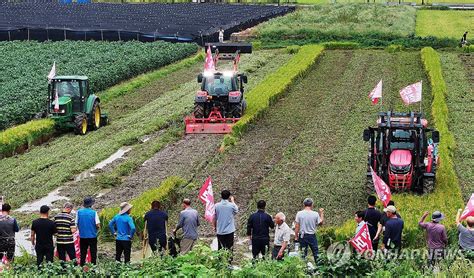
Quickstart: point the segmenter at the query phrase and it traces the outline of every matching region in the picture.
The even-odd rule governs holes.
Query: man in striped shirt
[[[76,231],[75,221],[74,217],[71,212],[73,208],[73,204],[66,202],[63,209],[61,213],[57,214],[54,219],[56,225],[57,231],[57,248],[59,259],[62,261],[66,261],[66,253],[71,261],[76,259],[76,254],[73,235]]]

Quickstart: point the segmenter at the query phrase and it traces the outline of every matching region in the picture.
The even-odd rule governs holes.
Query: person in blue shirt
[[[100,221],[97,212],[91,208],[95,201],[90,197],[85,197],[83,204],[83,208],[77,211],[76,222],[76,227],[79,232],[80,240],[80,265],[83,266],[85,265],[88,248],[90,251],[91,264],[96,264],[97,256],[97,235],[100,228]]]
[[[109,228],[111,232],[116,238],[116,261],[121,262],[122,252],[124,255],[124,262],[129,264],[130,260],[132,240],[134,234],[136,230],[132,217],[130,215],[132,205],[126,202],[122,202],[120,206],[120,210],[119,214],[115,215],[113,219],[109,222]]]

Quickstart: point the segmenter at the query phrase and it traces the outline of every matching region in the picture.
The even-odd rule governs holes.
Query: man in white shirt
[[[285,250],[286,250],[290,241],[292,230],[285,222],[286,217],[281,211],[275,215],[275,224],[276,222],[274,241],[274,245],[272,253],[272,259],[281,260],[283,259]]]
[[[313,210],[313,200],[310,198],[306,198],[303,203],[304,205],[304,209],[298,212],[295,220],[296,224],[295,229],[295,241],[299,241],[300,245],[303,250],[302,258],[305,259],[307,255],[308,251],[308,246],[311,250],[316,264],[317,263],[318,253],[318,244],[316,234],[316,230],[318,225],[322,225],[324,221],[324,209],[322,208],[319,209],[319,213]]]
[[[355,214],[355,220],[357,224],[356,231],[355,229],[355,234],[357,234],[364,225],[365,224],[364,217],[364,212],[362,211],[357,211]]]

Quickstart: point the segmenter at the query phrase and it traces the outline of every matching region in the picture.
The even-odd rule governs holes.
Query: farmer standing
[[[32,222],[31,231],[31,238],[32,246],[34,246],[37,258],[37,264],[39,267],[45,258],[47,262],[53,262],[54,250],[53,235],[57,232],[55,223],[49,219],[49,212],[50,208],[46,205],[40,206],[40,217]]]
[[[252,245],[252,251],[253,259],[256,259],[261,253],[264,258],[266,253],[269,248],[269,244],[270,238],[269,233],[269,229],[275,227],[272,217],[269,214],[265,213],[266,202],[263,200],[259,200],[257,203],[257,212],[254,213],[249,217],[247,225],[247,237],[248,235]]]
[[[377,235],[378,225],[382,216],[381,212],[375,208],[376,201],[376,197],[372,195],[368,197],[368,207],[364,212],[364,221],[367,223],[369,231],[370,237],[372,240],[373,251],[377,251],[379,239],[379,238],[375,236]]]
[[[120,210],[119,214],[115,215],[113,219],[109,222],[109,228],[111,232],[116,238],[116,261],[121,262],[122,253],[124,253],[124,262],[129,264],[130,260],[132,241],[133,236],[136,230],[133,220],[130,215],[132,207],[129,203],[125,202],[120,204]]]
[[[401,249],[402,239],[402,234],[404,226],[404,222],[401,218],[397,218],[396,215],[397,210],[395,206],[391,205],[384,209],[384,211],[389,219],[385,224],[385,228],[383,242],[383,247],[388,250],[394,250],[398,253]]]
[[[151,210],[146,213],[144,217],[147,224],[148,238],[150,247],[153,253],[155,253],[157,249],[162,254],[166,249],[167,238],[166,229],[168,218],[168,214],[161,210],[161,205],[159,201],[156,200],[151,203]],[[156,246],[158,241],[159,247]]]
[[[10,215],[11,206],[6,203],[2,205],[2,211],[0,217],[0,262],[4,258],[2,257],[6,255],[8,261],[12,262],[14,258],[15,248],[15,233],[19,231],[19,227],[15,218],[11,217]]]
[[[272,259],[283,260],[285,252],[288,247],[290,240],[292,231],[290,227],[285,223],[286,217],[281,211],[275,215],[275,222],[276,226],[275,228],[274,245],[272,253]]]
[[[184,234],[183,233],[183,238],[180,243],[180,253],[185,254],[191,251],[198,237],[198,226],[200,225],[198,212],[194,209],[190,207],[191,203],[190,199],[184,199],[182,203],[183,209],[180,213],[178,223],[173,233],[176,234],[176,230],[182,229]]]
[[[364,220],[364,212],[362,211],[357,211],[355,214],[354,218],[356,223],[357,223],[357,228],[356,226],[355,234],[357,234],[362,228],[366,223]]]
[[[444,257],[445,248],[448,242],[447,239],[447,234],[444,225],[440,224],[440,221],[444,219],[444,215],[440,212],[436,211],[432,213],[431,222],[426,223],[424,222],[429,213],[427,210],[422,216],[418,224],[423,229],[427,230],[427,245],[429,249],[429,262],[433,263]]]
[[[388,217],[384,212],[381,217],[379,224],[378,222],[378,227],[376,235],[374,239],[378,241],[385,228],[385,224],[389,219]],[[390,200],[387,204],[387,206],[395,206],[395,205],[394,201]],[[395,215],[396,217],[397,218],[402,218],[398,212],[397,211]]]
[[[224,32],[223,28],[220,28],[219,31],[219,36],[218,34],[219,40],[219,42],[222,43],[224,42]]]
[[[63,207],[62,212],[58,214],[54,217],[54,221],[56,226],[57,232],[57,246],[58,256],[61,261],[66,261],[66,253],[70,260],[76,260],[76,253],[74,243],[74,239],[73,235],[76,231],[75,221],[74,216],[71,214],[73,207],[72,203],[66,202]]]
[[[80,240],[80,264],[82,267],[85,263],[88,250],[90,250],[91,263],[96,265],[97,257],[97,238],[98,232],[100,228],[100,222],[99,217],[96,211],[91,208],[95,201],[90,197],[85,197],[83,204],[83,208],[78,210],[76,218],[76,226],[79,232]]]
[[[456,220],[457,230],[458,228],[459,234],[459,246],[460,246],[462,250],[470,251],[474,251],[474,216],[471,216],[467,217],[466,221],[467,223],[467,227],[464,227],[460,220],[460,217],[463,210],[459,209],[457,213]]]
[[[218,249],[227,249],[232,251],[234,243],[235,221],[234,217],[238,212],[238,208],[234,201],[234,198],[228,190],[222,190],[221,195],[222,201],[215,205],[215,215],[213,225],[214,229],[217,233]]]
[[[295,229],[295,241],[299,241],[301,248],[304,249],[302,258],[306,258],[308,251],[308,246],[311,250],[316,264],[318,255],[318,244],[316,234],[317,226],[323,224],[324,220],[324,209],[322,208],[319,209],[319,213],[313,210],[313,200],[310,198],[306,198],[303,203],[304,209],[298,212],[295,219],[296,224]]]

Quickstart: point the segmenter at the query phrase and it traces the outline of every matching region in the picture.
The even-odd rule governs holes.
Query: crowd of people
[[[53,261],[55,246],[59,260],[65,261],[69,258],[76,258],[75,243],[76,230],[80,239],[80,254],[78,264],[84,267],[87,257],[93,265],[97,263],[97,238],[101,225],[97,211],[92,208],[94,200],[88,197],[84,199],[83,206],[73,215],[73,204],[66,202],[61,212],[50,219],[50,208],[45,205],[40,207],[39,218],[31,223],[31,242],[35,250],[38,264]],[[295,251],[301,247],[301,257],[306,258],[310,249],[316,262],[318,257],[317,227],[324,223],[324,209],[314,210],[314,201],[310,198],[306,198],[303,203],[303,209],[296,214],[292,229],[286,222],[286,215],[281,211],[272,216],[265,211],[266,203],[263,199],[257,202],[257,211],[248,218],[246,230],[251,246],[253,258],[266,257],[269,253],[274,260],[281,260],[288,254],[292,235],[294,239]],[[374,251],[378,250],[381,239],[381,249],[399,251],[402,247],[402,238],[404,226],[403,218],[392,200],[382,212],[376,208],[376,196],[369,196],[367,209],[355,212],[356,234],[367,224]],[[215,205],[215,216],[212,224],[217,237],[218,249],[233,250],[236,229],[235,218],[239,210],[231,193],[224,189],[221,193],[222,200]],[[115,259],[120,262],[123,255],[125,264],[130,262],[132,241],[136,233],[135,223],[130,215],[133,206],[125,201],[120,206],[120,210],[107,225],[115,239],[116,253]],[[150,210],[144,215],[146,231],[144,235],[153,253],[163,254],[169,246],[167,235],[168,215],[162,208],[159,201],[152,201]],[[448,245],[448,239],[445,226],[441,223],[445,215],[436,211],[431,214],[431,221],[426,222],[429,213],[425,211],[419,222],[419,227],[426,231],[427,246],[432,261],[442,258]],[[180,242],[180,254],[185,254],[192,250],[199,236],[199,213],[191,207],[191,199],[184,199],[178,222],[172,232],[175,238],[178,230],[182,229],[182,238]],[[0,257],[6,256],[10,262],[14,259],[15,245],[15,233],[19,231],[19,226],[15,218],[10,216],[11,206],[3,203],[0,219]],[[467,217],[467,227],[460,222],[461,209],[455,218],[459,234],[459,248],[474,251],[474,217]],[[273,246],[270,249],[270,232],[274,229]],[[56,236],[56,247],[53,241]]]

